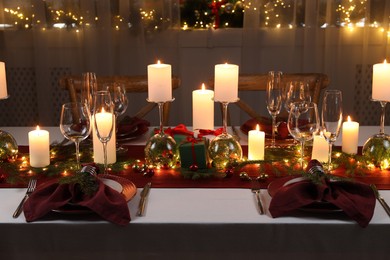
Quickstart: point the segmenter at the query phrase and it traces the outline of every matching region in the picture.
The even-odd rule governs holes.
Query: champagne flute
[[[288,84],[286,96],[285,103],[284,105],[287,112],[289,113],[292,104],[297,102],[302,104],[311,102],[311,96],[309,86],[308,84],[301,81],[292,81]]]
[[[77,169],[80,169],[80,165],[79,146],[80,142],[88,137],[91,131],[90,112],[85,103],[77,102],[70,102],[62,105],[61,115],[60,120],[60,130],[64,137],[74,142],[76,147],[76,153]]]
[[[317,105],[314,103],[306,103],[303,105],[299,102],[295,102],[297,103],[292,103],[288,118],[287,125],[289,131],[293,138],[301,143],[301,164],[302,170],[304,167],[304,146],[305,142],[313,139],[313,134],[319,130],[319,119]]]
[[[282,95],[281,80],[282,72],[278,71],[271,71],[268,73],[268,77],[266,91],[266,100],[268,112],[269,112],[272,118],[272,139],[271,143],[270,148],[276,148],[275,142],[276,122],[276,118],[279,113],[280,113],[282,105]]]
[[[110,93],[107,91],[97,91],[94,96],[94,124],[96,131],[97,136],[100,141],[103,145],[104,165],[104,172],[107,173],[107,144],[111,137],[112,136],[115,117],[114,112],[114,107],[112,102]]]
[[[93,111],[93,96],[94,94],[97,90],[97,83],[96,74],[92,72],[84,72],[86,73],[82,73],[82,81],[81,98],[81,102],[85,102],[91,113],[92,115]]]
[[[341,128],[342,120],[342,92],[339,90],[326,90],[324,94],[322,105],[322,128],[323,134],[329,145],[328,162],[328,171],[331,171],[332,167],[331,163],[332,151],[332,147],[338,136]]]

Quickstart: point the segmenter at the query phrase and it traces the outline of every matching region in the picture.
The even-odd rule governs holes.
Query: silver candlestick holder
[[[145,160],[147,165],[158,168],[174,168],[179,160],[179,155],[178,148],[176,142],[173,137],[165,133],[164,130],[163,120],[164,108],[165,103],[174,101],[174,97],[172,100],[167,101],[157,102],[151,101],[147,99],[148,102],[157,103],[159,111],[159,130],[157,133],[150,137],[146,144],[144,152],[145,152]]]

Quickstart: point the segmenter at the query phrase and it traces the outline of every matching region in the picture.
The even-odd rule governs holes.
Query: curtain
[[[363,124],[379,125],[380,104],[370,100],[372,64],[381,62],[389,56],[389,0],[246,0],[234,5],[244,8],[242,27],[209,29],[185,28],[183,21],[187,18],[180,14],[187,0],[0,0],[0,59],[6,63],[8,91],[10,98],[0,101],[0,126],[15,125],[58,125],[61,104],[68,100],[67,92],[59,88],[58,81],[62,75],[93,71],[100,75],[146,75],[146,66],[159,60],[172,65],[173,74],[181,79],[181,87],[173,93],[175,99],[171,108],[170,125],[182,123],[192,125],[191,92],[213,79],[214,65],[226,62],[239,64],[241,74],[256,73],[265,73],[272,69],[290,73],[307,72],[320,72],[328,75],[331,83],[329,88],[341,89],[344,94],[344,112]],[[240,93],[240,97],[260,111],[264,116],[268,116],[262,92],[255,95]],[[146,94],[131,94],[127,112],[130,116],[138,107],[146,104]],[[232,122],[237,125],[242,124],[249,117],[231,105]],[[155,126],[158,122],[157,110],[146,117]],[[221,116],[216,105],[215,125],[221,125]],[[219,8],[220,14],[231,10],[232,4]],[[215,15],[210,21],[215,24]],[[234,1],[225,1],[228,5]]]

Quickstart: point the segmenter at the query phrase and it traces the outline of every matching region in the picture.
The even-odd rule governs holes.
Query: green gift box
[[[186,168],[190,168],[191,165],[197,165],[199,169],[200,168],[207,168],[208,164],[208,155],[207,150],[208,144],[208,140],[204,138],[198,139],[200,138],[194,139],[192,137],[191,142],[187,139],[180,144],[179,149],[181,163],[181,167]]]

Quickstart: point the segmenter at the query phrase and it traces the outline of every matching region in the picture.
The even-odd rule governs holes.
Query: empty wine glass
[[[77,102],[70,102],[62,105],[61,115],[60,120],[60,130],[64,137],[74,142],[76,147],[76,154],[77,168],[80,169],[80,165],[79,146],[80,142],[88,137],[91,131],[90,114],[89,110],[85,103]]]
[[[336,140],[339,134],[341,128],[342,120],[342,92],[339,90],[326,90],[323,97],[322,106],[322,128],[323,134],[329,145],[328,162],[328,171],[331,171],[332,167],[331,163],[332,151],[332,145]]]
[[[82,81],[81,98],[81,102],[82,102],[86,103],[92,115],[93,111],[93,96],[94,94],[97,90],[97,83],[96,74],[92,72],[84,72],[86,73],[82,73]]]
[[[292,81],[288,83],[284,106],[285,106],[286,111],[289,112],[292,104],[297,102],[302,104],[311,102],[311,96],[309,86],[308,84],[301,81]]]
[[[94,124],[97,136],[100,141],[103,145],[104,165],[104,172],[107,173],[107,144],[111,137],[113,132],[115,116],[114,113],[114,106],[113,106],[110,93],[107,91],[97,91],[94,96]]]
[[[302,170],[304,167],[304,146],[305,142],[313,139],[313,134],[319,130],[319,119],[317,105],[314,103],[305,103],[305,105],[301,105],[303,104],[299,102],[297,103],[292,103],[288,118],[287,126],[290,133],[294,139],[300,142],[301,146],[301,164]]]
[[[279,113],[280,113],[282,105],[282,95],[281,80],[282,72],[278,71],[271,71],[268,73],[268,77],[266,89],[266,102],[268,111],[270,114],[272,118],[272,139],[271,143],[270,148],[276,148],[275,142],[276,122],[276,118]]]

